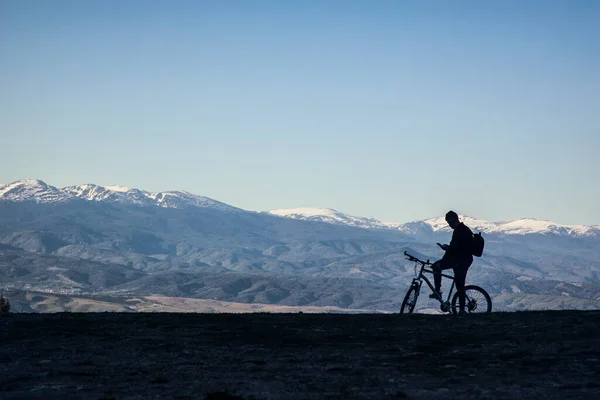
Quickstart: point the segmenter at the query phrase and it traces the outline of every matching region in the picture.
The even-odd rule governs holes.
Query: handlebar
[[[418,259],[418,258],[411,255],[405,251],[404,250],[404,255],[408,257],[406,258],[410,261],[413,261],[419,263],[424,266],[427,265],[431,265],[433,264],[428,261],[430,260],[425,261]]]

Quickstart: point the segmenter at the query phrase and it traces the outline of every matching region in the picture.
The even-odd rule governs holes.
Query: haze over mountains
[[[442,217],[405,223],[387,222],[348,215],[332,209],[281,209],[262,212],[248,211],[205,197],[182,191],[151,192],[123,187],[88,184],[59,188],[38,180],[23,180],[0,186],[0,287],[16,290],[49,292],[68,295],[145,296],[151,295],[292,306],[328,306],[344,308],[397,311],[414,272],[413,266],[404,259],[403,250],[422,257],[436,259],[442,255],[435,242],[449,242],[451,233]],[[485,288],[494,296],[494,309],[600,308],[600,226],[564,225],[530,219],[495,223],[464,216],[463,221],[473,229],[482,231],[487,242],[484,257],[476,259],[467,280]],[[425,309],[434,305],[421,298],[418,307]]]

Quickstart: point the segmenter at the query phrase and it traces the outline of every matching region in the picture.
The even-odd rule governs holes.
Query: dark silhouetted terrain
[[[246,399],[308,399],[399,398],[422,399],[573,399],[600,399],[600,311],[547,311],[538,312],[495,313],[462,317],[417,315],[261,314],[93,313],[16,314],[0,316],[0,391],[2,399],[195,399],[216,398],[214,393],[225,392]]]

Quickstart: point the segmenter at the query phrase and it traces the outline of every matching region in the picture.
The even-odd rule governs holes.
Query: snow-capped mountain
[[[153,200],[156,205],[166,208],[181,208],[185,206],[190,206],[218,209],[224,211],[235,211],[240,209],[204,196],[200,196],[184,191],[165,191],[167,192],[149,193],[147,194],[148,198]]]
[[[147,193],[137,189],[132,189],[121,186],[103,186],[92,184],[85,184],[83,185],[71,186],[63,188],[61,190],[83,200],[94,201],[106,201],[125,202],[134,204],[145,205],[152,203],[146,194]]]
[[[0,185],[0,200],[21,202],[28,201],[39,203],[62,203],[76,199],[97,202],[112,202],[168,208],[176,208],[195,207],[217,209],[222,211],[237,212],[243,210],[204,196],[200,196],[184,191],[150,192],[143,190],[121,186],[107,186],[92,184],[87,184],[58,188],[36,179],[28,179]],[[414,221],[406,223],[386,222],[371,218],[350,215],[330,208],[291,208],[269,210],[268,214],[286,218],[348,226],[369,229],[391,229],[415,236],[428,235],[439,232],[447,232],[451,230],[442,216],[420,221]],[[600,225],[567,225],[528,218],[507,222],[492,222],[460,214],[461,220],[472,229],[488,234],[505,235],[536,235],[534,234],[600,239]]]
[[[354,216],[349,215],[333,209],[325,208],[294,208],[290,209],[277,209],[268,211],[270,214],[293,219],[311,221],[323,222],[332,224],[353,226],[363,228],[389,228],[388,225],[378,220],[370,218]]]
[[[21,180],[0,186],[0,200],[19,202],[32,201],[38,203],[62,203],[73,200],[78,199],[94,202],[115,202],[129,204],[149,206],[153,205],[165,208],[181,208],[193,206],[197,207],[218,209],[222,211],[235,211],[240,209],[204,196],[199,196],[183,191],[148,192],[143,190],[114,185],[110,186],[105,186],[93,184],[87,184],[58,188],[50,185],[40,180],[28,179],[30,180]]]
[[[558,224],[550,221],[538,220],[531,218],[525,218],[507,222],[491,222],[467,216],[459,215],[461,221],[471,228],[488,234],[513,235],[520,235],[541,234],[546,235],[550,234],[563,236],[582,237],[600,237],[600,226],[580,225],[570,225]],[[422,221],[430,226],[434,232],[442,231],[447,232],[451,231],[443,216]]]
[[[31,179],[21,180],[7,184],[0,185],[0,199],[4,200],[21,202],[24,201],[32,201],[38,203],[58,203],[70,200],[74,197],[55,187],[48,185],[43,181]]]
[[[450,232],[451,230],[443,216],[433,218],[422,221],[414,221],[406,223],[385,222],[375,219],[349,215],[336,210],[323,208],[294,208],[290,209],[278,209],[269,211],[269,213],[283,217],[304,220],[346,225],[371,229],[395,229],[411,235],[430,234],[437,232]],[[562,236],[600,238],[600,225],[567,225],[559,224],[549,221],[545,221],[528,218],[507,222],[492,222],[464,215],[459,215],[460,219],[473,230],[483,232],[487,234],[510,235],[552,234]]]

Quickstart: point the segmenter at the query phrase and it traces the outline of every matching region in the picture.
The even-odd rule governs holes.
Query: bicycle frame
[[[409,254],[405,250],[404,254],[409,258],[409,260],[421,265],[421,269],[417,275],[412,281],[411,286],[415,287],[416,293],[416,299],[418,299],[423,280],[425,281],[431,290],[431,291],[435,293],[435,289],[431,282],[424,274],[424,272],[434,274],[433,269],[427,269],[426,266],[429,265],[433,265],[428,261],[423,261]],[[435,298],[440,304],[440,308],[443,312],[447,312],[451,311],[451,307],[450,302],[454,289],[455,285],[455,278],[454,276],[441,273],[441,276],[452,280],[450,291],[449,289],[447,300],[445,301],[441,298]]]
[[[413,285],[417,280],[419,283],[419,292],[423,280],[425,281],[433,293],[435,290],[434,285],[432,285],[430,281],[423,273],[424,272],[434,274],[434,270],[425,268],[425,265],[421,264],[421,269],[417,277],[413,279]],[[445,303],[449,305],[450,301],[455,285],[454,276],[442,273],[441,276],[450,279],[452,281],[447,300],[444,303],[443,299],[437,299],[441,305]]]

